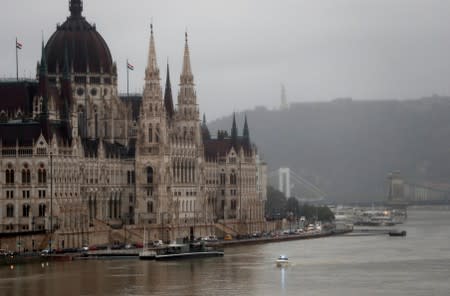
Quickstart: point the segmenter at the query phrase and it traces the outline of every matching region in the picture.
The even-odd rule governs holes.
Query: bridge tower
[[[291,193],[290,174],[290,168],[281,168],[278,170],[279,180],[278,185],[279,191],[284,193],[287,198],[291,197]]]
[[[387,200],[385,204],[388,207],[392,209],[405,210],[405,215],[408,204],[408,202],[405,197],[405,183],[399,171],[395,171],[388,175],[388,193]]]

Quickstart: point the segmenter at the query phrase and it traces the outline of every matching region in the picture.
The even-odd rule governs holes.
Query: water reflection
[[[0,295],[181,295],[369,295],[447,295],[450,288],[448,273],[450,269],[450,249],[448,243],[450,236],[450,212],[446,211],[437,212],[411,211],[408,223],[403,226],[408,232],[408,237],[398,239],[382,236],[360,237],[336,237],[313,240],[297,241],[231,248],[226,249],[226,255],[222,257],[170,262],[158,262],[133,260],[77,261],[34,265],[16,266],[12,271],[8,266],[0,267]],[[274,261],[280,254],[287,254],[292,264],[287,268],[276,268]]]

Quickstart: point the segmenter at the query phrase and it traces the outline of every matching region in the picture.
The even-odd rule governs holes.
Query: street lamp
[[[50,254],[52,250],[52,244],[53,226],[53,210],[52,206],[53,192],[53,170],[52,159],[53,155],[51,151],[50,154],[50,230],[49,249]]]

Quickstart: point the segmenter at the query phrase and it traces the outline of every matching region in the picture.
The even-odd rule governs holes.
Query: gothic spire
[[[191,68],[190,57],[189,49],[188,44],[188,35],[186,31],[185,34],[185,44],[184,55],[182,73],[180,77],[181,83],[182,84],[193,84],[193,76]]]
[[[71,17],[81,17],[81,15],[83,8],[83,1],[81,0],[70,0],[69,3],[69,9],[71,13]]]
[[[167,68],[166,81],[164,97],[164,103],[166,110],[167,114],[169,117],[171,119],[174,113],[174,108],[172,96],[171,86],[169,70],[169,65],[167,62]]]
[[[46,76],[48,72],[47,65],[45,50],[44,42],[42,39],[42,48],[41,57],[40,68],[39,70],[40,76]]]
[[[233,146],[237,147],[238,134],[236,120],[235,113],[233,113],[233,120],[231,133],[231,137]]]
[[[155,45],[153,30],[153,24],[150,25],[151,30],[150,41],[148,57],[148,62],[146,70],[146,80],[151,80],[155,78],[159,80],[159,70],[157,64],[156,52]]]
[[[243,146],[247,151],[251,150],[250,134],[249,131],[247,119],[247,115],[245,115],[245,119],[243,133]]]
[[[246,141],[248,141],[250,138],[249,130],[247,120],[247,116],[245,115],[244,127],[243,132],[243,136]]]
[[[206,140],[210,140],[211,138],[209,130],[206,123],[206,116],[204,112],[203,116],[203,120],[201,125],[202,137],[204,141]]]

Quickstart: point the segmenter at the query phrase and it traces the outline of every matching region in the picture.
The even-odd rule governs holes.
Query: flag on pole
[[[16,40],[16,48],[18,49],[22,49],[22,44]]]
[[[134,66],[128,62],[127,63],[127,67],[128,69],[133,71],[134,70]]]

